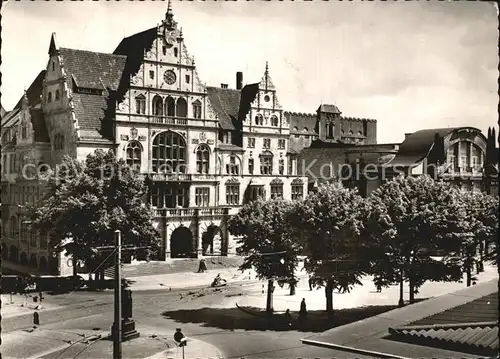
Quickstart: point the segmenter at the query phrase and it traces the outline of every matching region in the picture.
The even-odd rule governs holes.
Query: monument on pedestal
[[[128,289],[122,284],[122,293],[121,297],[122,311],[122,341],[126,341],[134,339],[139,337],[140,333],[135,329],[135,321],[132,317],[132,290]],[[113,325],[112,332],[114,332],[114,323]]]

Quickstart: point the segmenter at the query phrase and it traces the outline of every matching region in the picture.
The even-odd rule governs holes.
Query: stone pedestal
[[[132,319],[122,319],[122,342],[123,342],[137,338],[141,335],[140,334],[135,328],[135,321]],[[114,324],[113,323],[112,329],[113,337],[115,332],[114,326]]]

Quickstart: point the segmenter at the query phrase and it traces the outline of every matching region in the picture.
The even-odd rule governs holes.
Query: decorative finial
[[[180,31],[180,36],[182,39],[183,35],[183,30],[181,26]]]
[[[194,67],[195,63],[195,58],[193,54],[192,60],[192,64]]]
[[[172,14],[172,11],[171,0],[168,0],[167,11],[166,15],[171,14]]]
[[[268,65],[268,61],[266,61],[266,67],[265,72],[267,78],[269,70]]]

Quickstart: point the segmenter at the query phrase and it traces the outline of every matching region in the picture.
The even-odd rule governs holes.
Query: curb
[[[336,344],[318,341],[306,339],[301,339],[301,342],[304,344],[332,349],[364,355],[370,356],[378,358],[391,359],[410,359],[410,358],[394,355],[388,353],[384,353],[355,348]]]
[[[192,358],[215,359],[225,359],[225,357],[221,351],[215,346],[211,344],[198,339],[192,338],[188,338],[188,342],[196,342],[204,348],[203,353],[206,353],[209,348],[213,351],[215,356],[207,356],[200,351],[200,355]],[[159,352],[151,356],[142,359],[162,359],[169,358],[176,355],[167,355],[172,354],[172,350],[177,348],[171,348],[166,350]]]

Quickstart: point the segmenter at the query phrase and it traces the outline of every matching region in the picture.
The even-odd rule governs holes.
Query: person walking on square
[[[307,311],[305,299],[304,297],[301,302],[299,314],[299,321],[300,329],[303,330],[305,329],[306,319],[307,315]]]
[[[313,280],[311,276],[310,276],[308,280],[309,288],[310,291],[314,290],[313,289]]]
[[[287,309],[285,313],[285,318],[287,321],[288,328],[289,327],[291,327],[292,323],[292,317],[289,309]]]

